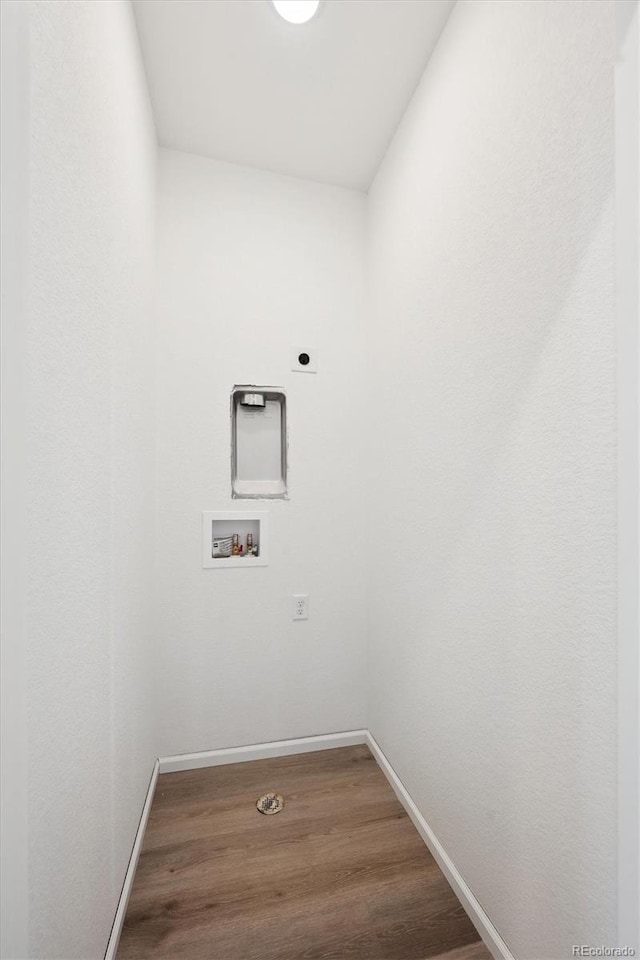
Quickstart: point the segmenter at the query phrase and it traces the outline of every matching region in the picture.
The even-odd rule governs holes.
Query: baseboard
[[[367,730],[355,730],[308,737],[262,743],[230,748],[164,757],[159,758],[159,773],[166,773],[219,765],[236,763],[342,747],[367,743]]]
[[[155,760],[154,766],[133,845],[111,932],[105,954],[105,960],[115,960],[130,895],[132,888],[143,840],[159,774],[159,761]]]
[[[413,823],[425,844],[429,849],[466,911],[482,939],[495,960],[514,960],[513,955],[429,825],[419,810],[371,733],[367,732],[366,742],[391,786]]]

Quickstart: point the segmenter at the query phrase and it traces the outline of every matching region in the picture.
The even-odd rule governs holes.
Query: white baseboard
[[[105,960],[115,960],[130,895],[141,850],[159,773],[159,762],[156,758],[146,796],[127,869],[105,955]]]
[[[429,825],[419,810],[371,733],[367,732],[366,742],[395,793],[408,814],[421,838],[432,854],[488,949],[496,960],[514,960],[513,955]]]
[[[367,730],[356,730],[330,734],[256,744],[159,758],[160,773],[174,772],[224,764],[229,764],[336,748],[367,743]]]

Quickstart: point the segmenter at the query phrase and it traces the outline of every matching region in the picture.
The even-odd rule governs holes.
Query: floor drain
[[[256,806],[259,812],[266,815],[272,815],[280,812],[284,806],[284,799],[281,795],[274,793],[267,793],[259,798],[256,803]]]

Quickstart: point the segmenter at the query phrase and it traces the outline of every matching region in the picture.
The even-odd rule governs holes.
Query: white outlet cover
[[[293,372],[298,372],[303,373],[314,374],[318,372],[318,354],[316,348],[307,346],[293,349],[291,359],[291,368]],[[300,362],[300,357],[308,356],[309,360],[308,363]]]
[[[304,620],[309,619],[309,595],[292,595],[292,620]]]

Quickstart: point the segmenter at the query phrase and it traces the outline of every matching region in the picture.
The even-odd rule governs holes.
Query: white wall
[[[618,838],[619,942],[640,949],[640,899],[638,874],[640,862],[640,817],[639,794],[640,731],[639,724],[640,664],[638,645],[640,607],[638,552],[640,514],[638,507],[639,394],[638,390],[640,302],[639,291],[640,261],[640,32],[638,18],[638,0],[616,0],[617,48],[615,76],[616,184],[616,316],[617,324],[618,534]]]
[[[22,480],[29,514],[7,542],[7,564],[18,563],[24,545],[23,595],[11,601],[27,615],[23,623],[11,622],[3,643],[7,655],[26,642],[26,675],[11,676],[28,707],[27,728],[15,732],[27,749],[28,774],[18,769],[14,790],[25,797],[29,832],[28,850],[8,849],[19,884],[28,864],[29,944],[23,927],[12,930],[3,946],[6,957],[97,958],[103,955],[155,754],[153,688],[147,667],[152,660],[154,425],[153,267],[156,143],[130,5],[123,0],[37,2],[20,5],[24,45],[18,56],[28,76],[17,107],[28,163],[28,191],[15,228],[25,230],[27,299],[21,316],[12,310],[24,291],[18,290],[5,321],[11,353],[22,366],[25,402],[20,414],[20,390],[12,391],[14,427],[22,426]],[[10,722],[21,725],[20,715],[14,711]]]
[[[373,333],[372,389],[381,416],[372,441],[376,464],[371,512],[388,538],[384,562],[372,564],[369,726],[453,860],[519,960],[569,957],[572,943],[616,944],[616,525],[613,198],[615,5],[607,2],[459,0],[374,184],[370,199],[370,310]]]
[[[363,678],[365,573],[370,560],[365,547],[362,434],[373,409],[363,399],[364,328],[361,311],[365,196],[353,192],[224,164],[180,152],[160,151],[158,302],[158,610],[161,753],[177,753],[361,727],[365,723]],[[284,386],[288,397],[290,500],[257,504],[270,513],[270,566],[251,570],[202,570],[200,546],[201,510],[251,508],[251,501],[231,501],[229,399],[234,382]],[[291,373],[291,349],[310,345],[319,350],[320,371],[316,376]],[[309,593],[312,617],[306,622],[291,622],[291,595]]]
[[[28,28],[27,7],[19,0],[8,0],[0,5],[1,189],[1,333],[2,448],[0,458],[1,482],[1,561],[0,726],[0,833],[2,846],[0,886],[0,957],[13,958],[26,956],[28,936],[27,901],[27,766],[25,618],[25,484],[26,476],[24,371],[25,367],[28,176]]]

